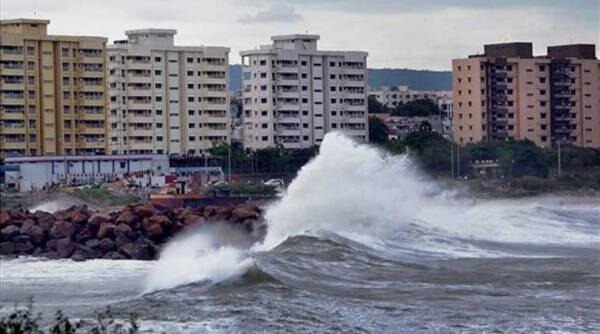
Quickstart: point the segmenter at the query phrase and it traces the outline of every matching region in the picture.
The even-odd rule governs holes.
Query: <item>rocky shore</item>
[[[66,210],[50,213],[39,211],[32,212],[22,209],[15,209],[0,211],[0,255],[9,256],[27,255],[50,258],[70,258],[76,261],[99,258],[108,259],[123,259],[152,260],[158,257],[161,246],[182,230],[214,222],[236,224],[241,224],[250,231],[255,228],[262,216],[261,210],[255,205],[246,204],[225,207],[209,206],[194,208],[160,209],[148,204],[129,205],[119,210],[108,212],[94,212],[86,206],[74,206]]]

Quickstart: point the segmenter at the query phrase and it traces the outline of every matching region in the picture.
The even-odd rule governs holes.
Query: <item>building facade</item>
[[[230,143],[229,74],[228,66],[229,48],[201,46],[174,46],[174,36],[177,30],[163,29],[126,30],[127,40],[117,41],[108,47],[109,115],[110,153],[115,154],[180,154],[198,155],[204,153],[216,143]]]
[[[125,175],[144,172],[150,175],[160,175],[170,173],[169,157],[165,155],[108,155],[80,156],[73,155],[69,156],[27,157],[9,157],[5,159],[1,169],[9,169],[5,174],[5,180],[2,186],[16,190],[21,192],[39,190],[59,184],[63,185],[74,184],[95,184],[122,179]]]
[[[587,147],[600,147],[600,61],[595,57],[595,45],[571,45],[548,47],[548,56],[533,57],[531,43],[506,43],[502,44],[486,45],[484,54],[453,60],[453,123],[454,141],[460,144],[491,140],[528,139],[543,147],[551,147],[558,142]]]
[[[368,95],[373,97],[383,105],[389,108],[394,108],[400,105],[418,100],[428,99],[435,103],[444,115],[450,116],[452,112],[452,91],[440,91],[418,90],[414,90],[405,85],[401,85],[399,86],[384,86],[377,89],[371,89]]]
[[[99,37],[47,35],[47,27],[50,21],[33,19],[0,20],[0,156],[23,156],[77,154],[104,154],[106,150],[106,89],[105,52],[106,38]]]
[[[320,144],[325,134],[330,131],[341,131],[361,142],[368,142],[367,87],[367,53],[355,51],[323,51],[317,49],[318,35],[287,35],[271,37],[273,43],[254,50],[241,52],[243,71],[243,143],[245,148],[254,150],[262,148],[278,146],[286,148],[306,148]]]

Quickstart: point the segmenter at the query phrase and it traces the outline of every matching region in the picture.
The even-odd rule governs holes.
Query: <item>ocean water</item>
[[[33,296],[37,309],[48,315],[60,308],[74,318],[89,318],[108,305],[119,315],[138,313],[143,332],[220,333],[310,333],[333,332],[358,333],[600,333],[600,199],[549,197],[512,200],[472,200],[440,188],[421,174],[407,157],[389,157],[368,146],[358,145],[336,133],[326,135],[319,155],[302,169],[281,199],[266,208],[267,233],[263,236],[254,236],[232,227],[210,225],[177,237],[163,249],[160,259],[152,262],[95,260],[78,263],[67,260],[48,260],[25,258],[0,260],[0,314],[10,311],[12,304]]]

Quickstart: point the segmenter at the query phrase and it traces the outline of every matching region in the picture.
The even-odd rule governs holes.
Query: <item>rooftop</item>
[[[176,29],[162,29],[150,28],[147,28],[143,29],[137,29],[124,31],[127,36],[132,35],[161,35],[159,34],[166,35],[170,35],[172,36],[178,33]]]
[[[7,24],[39,24],[46,25],[50,24],[50,20],[38,19],[18,18],[14,19],[10,19],[0,20],[0,24],[4,25]]]
[[[271,37],[272,42],[273,41],[292,40],[300,39],[305,40],[319,40],[320,36],[319,35],[309,34],[292,34],[290,35],[276,35]]]

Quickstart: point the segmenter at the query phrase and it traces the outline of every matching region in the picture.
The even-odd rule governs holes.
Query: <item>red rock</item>
[[[118,235],[115,240],[114,243],[117,249],[119,249],[125,245],[125,244],[132,243],[132,240],[124,235]]]
[[[13,242],[8,241],[6,242],[1,242],[0,245],[0,255],[11,255],[13,254],[15,250],[15,246]]]
[[[74,225],[70,222],[66,221],[58,221],[53,224],[53,225],[49,233],[50,237],[56,239],[68,237],[69,238],[75,233],[75,229]]]
[[[35,223],[27,223],[22,225],[21,230],[20,230],[22,235],[23,234],[31,237],[31,239],[34,243],[38,245],[43,244],[46,238],[46,234],[44,230],[39,226],[35,225]]]
[[[89,258],[88,257],[83,251],[79,250],[75,250],[70,256],[72,260],[78,262],[84,261]]]
[[[217,211],[218,207],[214,206],[205,206],[203,209],[203,216],[206,218],[210,218],[216,216]]]
[[[46,242],[46,249],[49,251],[56,251],[57,247],[57,245],[58,239],[51,239]]]
[[[81,243],[93,238],[94,238],[95,234],[92,230],[92,226],[87,225],[84,227],[76,233],[74,239],[76,242]]]
[[[33,219],[29,218],[28,218],[24,220],[21,226],[20,231],[21,234],[27,234],[26,231],[29,231],[32,227],[36,225],[36,223]]]
[[[194,214],[190,214],[184,217],[184,224],[187,226],[198,225],[203,223],[204,222],[204,218],[200,216]]]
[[[259,216],[259,212],[257,207],[249,205],[245,205],[243,206],[239,206],[235,208],[232,212],[232,216],[236,218],[237,221],[242,221],[248,219],[257,219]]]
[[[114,235],[114,231],[116,227],[117,226],[111,223],[102,223],[99,228],[97,233],[97,237],[100,239],[107,237],[111,237]]]
[[[55,212],[51,215],[53,216],[55,220],[60,221],[66,221],[70,219],[70,212],[67,210],[63,210]]]
[[[6,211],[0,211],[0,227],[2,227],[6,226],[10,224],[12,220],[12,216]]]
[[[164,233],[163,229],[159,223],[156,223],[146,219],[143,226],[144,230],[148,236],[154,239],[159,238]]]
[[[106,253],[112,251],[115,247],[114,243],[111,239],[107,238],[104,238],[98,242],[97,248],[104,253]]]
[[[73,212],[71,212],[70,218],[71,222],[75,223],[76,224],[82,224],[86,222],[90,216],[89,211],[88,213],[87,208],[83,207],[75,209]]]
[[[126,257],[118,252],[114,251],[112,251],[105,254],[104,254],[102,258],[107,259],[115,260],[119,260],[126,259]]]
[[[117,225],[118,224],[125,224],[130,226],[134,224],[134,223],[138,221],[138,216],[132,212],[128,210],[125,210],[120,214],[116,220]]]
[[[94,225],[95,226],[99,226],[104,223],[110,223],[112,222],[112,218],[109,214],[101,213],[94,213],[88,220],[88,224]]]
[[[91,239],[87,241],[86,241],[84,245],[87,247],[92,248],[92,249],[97,248],[99,244],[99,240],[97,239]]]
[[[55,221],[55,218],[50,214],[45,213],[45,215],[40,215],[39,217],[36,213],[37,221],[37,226],[41,227],[45,232],[49,232],[51,229]]]
[[[122,223],[120,224],[118,224],[114,232],[117,236],[119,235],[123,235],[127,237],[133,237],[135,234],[131,227],[129,225]]]
[[[168,226],[172,224],[171,220],[166,216],[164,215],[158,214],[148,218],[147,217],[148,221],[149,221],[153,223],[158,224],[164,227],[164,226]]]
[[[127,256],[128,258],[140,260],[149,260],[153,259],[154,255],[153,250],[149,242],[143,241],[138,241],[140,242],[126,244],[121,247],[120,252]]]
[[[16,253],[23,254],[27,254],[32,253],[30,252],[34,250],[34,247],[30,240],[30,237],[26,236],[19,236],[15,238],[14,247],[15,254]]]
[[[20,232],[20,228],[18,226],[14,225],[9,225],[1,230],[0,231],[0,239],[3,241],[7,241],[18,234]]]
[[[64,237],[66,238],[57,239],[56,247],[56,251],[60,258],[66,258],[70,256],[73,252],[75,247],[74,248],[74,244],[69,237]]]
[[[229,219],[231,217],[233,208],[229,207],[219,207],[216,212],[216,214],[214,218],[216,220],[220,220],[225,221]]]
[[[152,216],[156,214],[156,211],[152,205],[148,204],[144,204],[142,205],[136,206],[134,209],[135,214],[143,218],[151,217]]]

